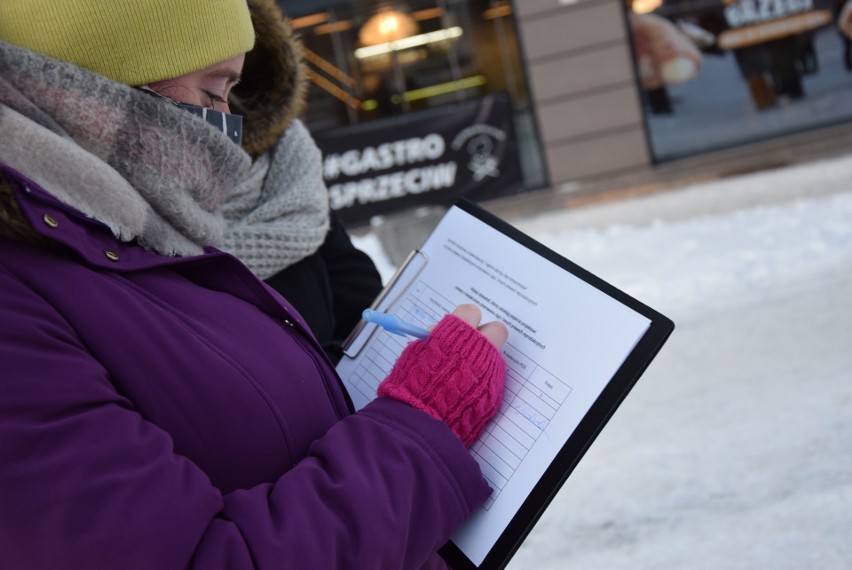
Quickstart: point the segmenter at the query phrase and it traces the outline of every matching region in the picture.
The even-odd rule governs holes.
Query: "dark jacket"
[[[360,319],[361,312],[370,305],[382,288],[381,277],[369,256],[353,246],[349,236],[339,219],[332,214],[330,231],[318,252],[283,270],[265,281],[284,296],[301,314],[331,359],[336,362],[342,354],[341,349],[342,343]]]
[[[368,307],[382,288],[381,276],[369,256],[354,247],[344,226],[332,212],[330,229],[323,244],[316,253],[268,278],[267,282],[287,299],[299,311],[330,357],[335,360],[339,358],[341,343],[358,322],[362,310]],[[257,37],[256,47],[247,55],[241,81],[234,89],[231,98],[231,108],[245,118],[243,148],[254,158],[271,149],[303,107],[306,87],[306,74],[301,61],[302,47],[273,2],[266,0],[251,0],[249,4]]]

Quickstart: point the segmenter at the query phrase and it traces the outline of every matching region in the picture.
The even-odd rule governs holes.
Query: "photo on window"
[[[842,122],[852,118],[852,54],[848,32],[852,32],[848,7],[840,0],[627,0],[626,16],[632,40],[635,69],[654,160],[660,162]]]

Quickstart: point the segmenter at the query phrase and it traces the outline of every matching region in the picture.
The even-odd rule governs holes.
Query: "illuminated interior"
[[[392,4],[381,2],[280,2],[304,41],[311,85],[311,106],[306,122],[319,128],[358,123],[389,115],[404,113],[495,92],[507,92],[518,105],[525,105],[528,91],[520,67],[511,3],[505,0],[458,2],[414,0]],[[324,9],[306,12],[310,4],[324,5]]]
[[[525,75],[520,56],[512,2],[505,0],[377,0],[279,0],[280,5],[303,40],[310,81],[309,100],[302,119],[313,132],[368,123],[494,94],[509,95],[521,139],[528,136],[530,153],[540,153]]]

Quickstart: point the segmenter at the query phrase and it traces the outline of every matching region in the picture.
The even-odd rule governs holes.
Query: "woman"
[[[223,249],[235,255],[257,275],[284,296],[298,311],[331,358],[338,360],[342,342],[360,319],[361,311],[370,305],[382,288],[381,277],[371,259],[353,246],[347,232],[328,206],[328,193],[323,180],[320,154],[306,129],[296,117],[303,107],[306,75],[302,63],[302,47],[273,0],[248,0],[256,36],[255,46],[246,56],[241,82],[231,91],[230,107],[244,117],[243,147],[252,159],[252,168],[223,205],[223,212],[228,223]]]
[[[245,0],[128,0],[106,4],[50,0],[4,0],[0,5],[0,342],[0,568],[413,568],[441,565],[434,552],[490,493],[466,447],[499,407],[505,369],[497,347],[506,339],[506,328],[494,322],[478,327],[478,310],[464,305],[438,323],[428,339],[412,343],[379,389],[381,396],[357,414],[350,414],[338,377],[298,313],[235,258],[211,247],[225,232],[218,207],[249,167],[249,158],[231,139],[236,124],[226,101],[255,38]],[[227,134],[187,111],[222,118]]]

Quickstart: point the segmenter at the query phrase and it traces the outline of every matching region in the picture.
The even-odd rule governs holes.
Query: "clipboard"
[[[675,329],[672,320],[550,249],[464,198],[453,205],[422,245],[402,265],[370,308],[391,312],[408,311],[402,317],[426,326],[452,303],[481,301],[484,322],[499,317],[511,330],[503,355],[511,372],[507,376],[507,396],[501,411],[471,450],[498,496],[474,515],[439,552],[454,569],[504,568],[613,414]],[[388,367],[407,342],[363,321],[346,340],[338,370],[358,409],[365,404],[384,370],[372,370],[372,377],[363,373],[381,359]],[[563,312],[585,322],[572,323],[574,343],[592,342],[572,360],[569,341],[561,346],[560,327],[547,322],[548,315]],[[560,302],[559,291],[546,291],[553,281],[566,291],[566,307]],[[496,463],[505,459],[507,464],[525,452],[514,471]],[[467,288],[450,281],[456,276],[477,282]],[[522,440],[540,429],[542,435],[526,448]],[[453,273],[443,290],[434,283],[445,278],[445,272]],[[482,233],[481,243],[467,243],[464,239]],[[552,363],[564,353],[565,371]],[[515,265],[533,270],[510,275]],[[587,382],[581,371],[598,380]],[[505,486],[498,488],[507,475]]]

